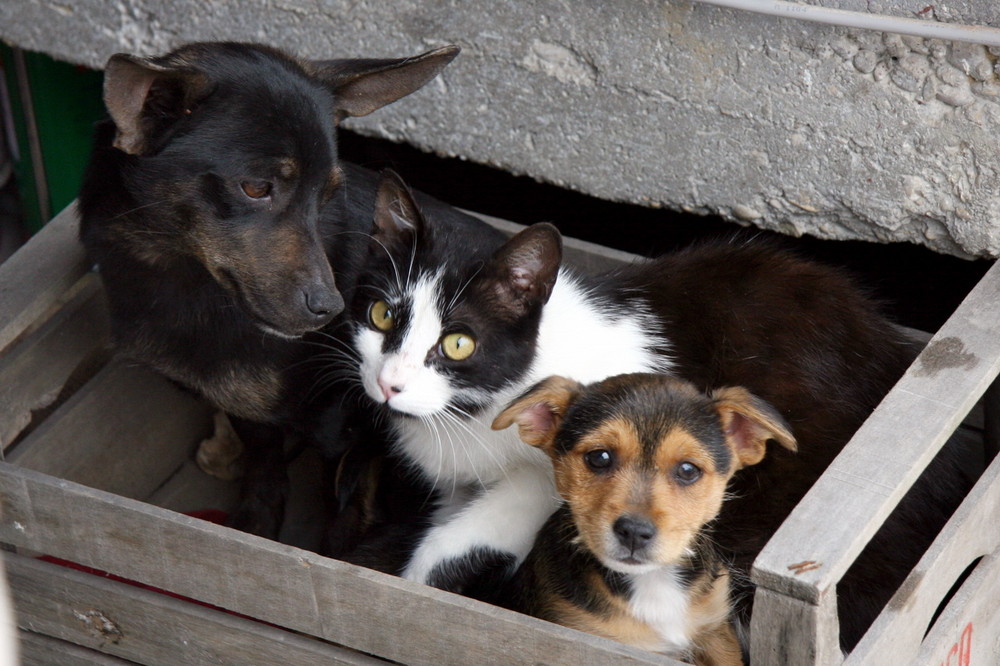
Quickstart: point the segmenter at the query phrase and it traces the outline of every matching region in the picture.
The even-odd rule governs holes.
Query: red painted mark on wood
[[[958,641],[951,647],[945,660],[941,664],[941,666],[971,666],[971,660],[973,624],[970,622],[964,628]]]

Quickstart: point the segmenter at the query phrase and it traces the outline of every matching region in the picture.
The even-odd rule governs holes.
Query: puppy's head
[[[769,439],[793,451],[796,443],[787,424],[771,406],[739,387],[717,389],[706,396],[686,381],[662,375],[635,374],[617,376],[586,387],[561,377],[547,378],[514,402],[492,423],[495,430],[517,424],[522,440],[545,451],[553,462],[558,490],[569,506],[582,542],[607,568],[624,573],[640,573],[676,562],[689,551],[702,528],[720,512],[727,482],[738,469],[761,462]]]
[[[121,153],[126,185],[135,202],[127,213],[108,220],[118,229],[117,240],[129,243],[134,256],[155,267],[180,256],[200,263],[223,289],[231,293],[263,331],[293,338],[327,324],[345,307],[327,257],[327,245],[337,241],[323,236],[338,230],[321,227],[322,212],[336,210],[327,206],[342,185],[343,175],[337,159],[336,125],[342,117],[365,115],[423,86],[457,55],[458,47],[447,47],[410,58],[303,61],[262,45],[231,43],[192,43],[160,57],[145,58],[126,54],[112,55],[105,69],[104,100],[115,129],[111,145]]]

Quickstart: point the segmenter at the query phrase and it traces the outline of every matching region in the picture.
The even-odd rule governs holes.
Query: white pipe
[[[820,23],[952,41],[970,42],[989,46],[1000,47],[1000,29],[987,26],[955,24],[829,8],[780,0],[694,0],[703,3],[759,13]]]

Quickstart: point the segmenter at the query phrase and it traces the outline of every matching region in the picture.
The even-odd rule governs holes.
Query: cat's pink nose
[[[380,389],[386,402],[387,402],[394,396],[402,392],[402,387],[393,384],[385,379],[379,378],[378,383]]]

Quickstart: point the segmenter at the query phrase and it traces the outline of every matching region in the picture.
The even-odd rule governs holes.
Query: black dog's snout
[[[303,291],[303,296],[306,308],[309,312],[315,316],[317,320],[327,320],[331,319],[342,311],[344,307],[344,303],[342,298],[338,292],[320,288]]]
[[[656,533],[656,528],[649,520],[629,515],[618,517],[613,526],[613,530],[620,543],[634,552],[644,548],[654,537]]]

